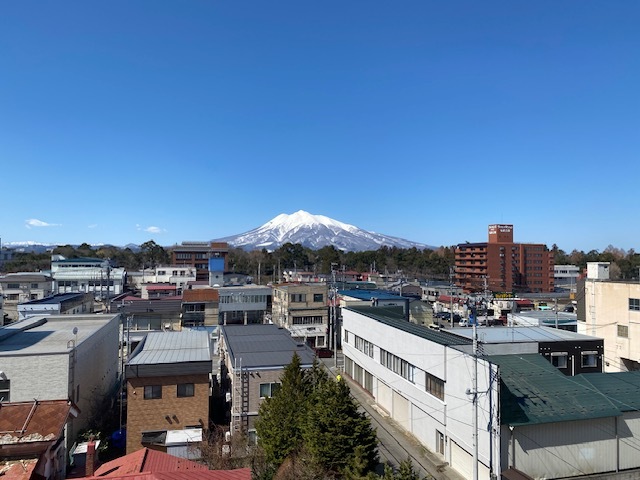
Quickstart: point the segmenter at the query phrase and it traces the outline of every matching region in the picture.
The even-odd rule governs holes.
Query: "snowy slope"
[[[405,248],[431,248],[426,245],[394,237],[379,234],[363,230],[351,225],[320,215],[314,215],[301,210],[290,215],[280,214],[260,227],[238,235],[222,238],[215,241],[228,242],[230,246],[251,250],[264,248],[270,251],[274,250],[286,243],[300,244],[313,250],[332,245],[343,251],[357,251],[376,250],[382,246]]]

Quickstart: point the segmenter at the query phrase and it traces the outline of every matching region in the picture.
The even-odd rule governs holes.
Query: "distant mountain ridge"
[[[291,214],[281,214],[259,227],[244,233],[217,239],[218,242],[227,242],[230,246],[247,250],[265,249],[272,251],[287,243],[298,244],[310,249],[317,250],[326,246],[333,246],[342,251],[361,251],[376,250],[383,246],[403,248],[414,248],[422,249],[434,247],[400,238],[376,233],[364,230],[352,225],[341,222],[322,215],[314,215],[302,210]]]

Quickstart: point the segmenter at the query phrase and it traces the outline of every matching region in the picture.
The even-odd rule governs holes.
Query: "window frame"
[[[640,311],[640,298],[629,298],[629,310],[632,311]]]
[[[581,367],[584,368],[593,368],[597,367],[598,361],[598,352],[596,351],[584,351],[582,352],[581,353]],[[589,363],[591,362],[585,363],[585,359],[591,359],[589,358],[593,358],[593,364]]]
[[[180,383],[176,385],[176,394],[177,398],[187,398],[195,396],[195,383]],[[181,393],[181,386],[183,391]]]
[[[162,399],[162,385],[145,385],[144,388],[143,399],[145,400]]]
[[[279,382],[265,382],[259,384],[259,395],[261,399],[267,398],[271,398],[281,387],[281,383]],[[263,387],[267,387],[269,391],[267,395],[263,395]],[[274,390],[274,386],[276,386],[275,388]]]
[[[552,352],[551,355],[551,364],[555,367],[560,369],[564,369],[568,368],[568,352]],[[560,365],[556,360],[556,363],[554,363],[554,359],[560,359],[564,359],[564,365]]]

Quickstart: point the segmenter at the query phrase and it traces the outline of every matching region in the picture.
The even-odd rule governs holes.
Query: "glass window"
[[[567,368],[568,360],[568,354],[563,352],[564,353],[552,353],[551,356],[551,361],[552,365],[558,368]]]
[[[582,367],[596,367],[597,365],[597,352],[582,352],[581,357],[582,355],[582,361],[581,363]]]
[[[324,300],[324,295],[320,293],[321,294],[316,293],[314,294],[313,295],[313,301],[316,302],[323,302]]]
[[[440,379],[429,373],[425,372],[426,376],[426,384],[425,388],[427,392],[439,399],[444,401],[444,381]]]
[[[621,337],[628,338],[628,326],[626,325],[617,325],[617,336]]]
[[[192,383],[186,383],[182,384],[178,384],[177,387],[177,396],[178,398],[187,397],[193,397],[194,395],[194,384]]]
[[[160,385],[148,385],[144,387],[144,399],[158,399],[162,398],[162,386]]]
[[[629,298],[629,310],[636,311],[640,311],[640,299],[634,298]]]
[[[260,386],[260,397],[263,398],[270,397],[274,395],[280,387],[280,383],[261,383]]]

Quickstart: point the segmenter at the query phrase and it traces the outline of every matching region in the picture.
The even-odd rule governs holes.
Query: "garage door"
[[[455,441],[451,441],[451,466],[461,474],[465,478],[472,478],[473,472],[472,464],[473,460],[473,456],[460,447]]]
[[[411,432],[410,417],[410,405],[409,400],[404,397],[398,393],[394,391],[393,394],[393,412],[392,416],[395,421],[403,428],[407,431]]]
[[[378,381],[378,395],[376,399],[377,403],[388,412],[392,412],[392,389],[387,385],[380,381]]]

